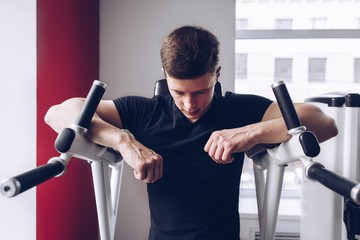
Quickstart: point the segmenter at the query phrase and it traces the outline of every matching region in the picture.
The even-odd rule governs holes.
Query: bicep
[[[271,103],[265,112],[263,116],[262,121],[266,121],[278,118],[282,118],[282,114],[280,110],[279,106],[276,102],[272,102],[274,103]],[[318,109],[310,104],[298,103],[294,103],[294,106],[298,115],[302,114],[303,112],[307,112],[308,110],[312,111]]]
[[[334,119],[325,114],[321,109],[313,104],[309,103],[294,103],[295,108],[298,116],[303,126],[306,126],[307,129],[315,133],[318,138],[319,142],[322,142],[332,137],[336,136],[338,132],[336,124],[334,121]],[[267,121],[278,118],[282,118],[282,115],[277,103],[273,102],[268,108],[265,112],[262,121]]]
[[[278,118],[282,117],[278,104],[276,102],[272,102],[266,110],[263,116],[262,121],[267,121]]]
[[[100,101],[99,105],[96,111],[96,114],[103,120],[111,124],[116,127],[121,128],[122,128],[122,122],[116,107],[113,101],[111,100],[104,100]]]

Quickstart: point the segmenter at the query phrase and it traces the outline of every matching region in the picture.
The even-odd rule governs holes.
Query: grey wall
[[[129,95],[152,96],[155,81],[163,77],[159,53],[162,41],[172,30],[183,25],[198,25],[206,28],[213,32],[220,40],[220,62],[222,69],[220,80],[223,86],[223,90],[234,90],[235,22],[235,0],[183,0],[179,1],[163,0],[102,0],[100,4],[100,80],[108,84],[104,98],[112,99],[121,96]],[[122,176],[118,221],[116,229],[116,238],[130,240],[147,239],[149,225],[149,214],[148,210],[145,184],[138,181],[133,177],[132,170],[126,167]]]
[[[109,84],[105,97],[110,98],[127,95],[133,95],[152,96],[154,83],[158,79],[163,78],[159,53],[161,44],[166,35],[174,29],[183,25],[199,25],[211,30],[220,40],[220,63],[222,67],[222,73],[220,79],[223,84],[224,90],[234,90],[234,82],[235,8],[235,0],[183,0],[179,1],[159,0],[101,0],[100,23],[100,79]]]

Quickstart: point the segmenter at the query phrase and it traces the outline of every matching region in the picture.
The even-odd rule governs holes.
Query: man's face
[[[176,105],[181,111],[191,122],[195,122],[209,109],[214,93],[214,87],[217,79],[216,74],[212,73],[207,73],[195,79],[178,79],[168,76],[167,77],[167,81],[170,93],[174,100]]]

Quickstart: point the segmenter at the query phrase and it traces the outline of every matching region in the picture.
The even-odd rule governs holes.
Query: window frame
[[[271,30],[236,30],[235,36],[235,40],[240,39],[295,39],[300,39],[307,38],[311,39],[326,38],[360,38],[360,33],[359,29],[333,29],[327,30],[323,29],[317,30],[319,29],[299,30],[284,30],[275,29]]]

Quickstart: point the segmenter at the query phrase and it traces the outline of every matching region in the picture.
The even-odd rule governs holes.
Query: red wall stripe
[[[99,0],[65,0],[59,1],[37,0],[37,165],[43,165],[52,157],[59,155],[54,148],[54,142],[57,134],[44,123],[44,116],[49,107],[71,97],[81,96],[85,97],[93,81],[99,78]],[[37,240],[61,240],[98,239],[98,231],[96,211],[90,166],[87,162],[73,158],[68,166],[66,174],[61,177],[52,179],[38,186],[36,192],[37,202],[36,206],[37,222],[36,230]]]

